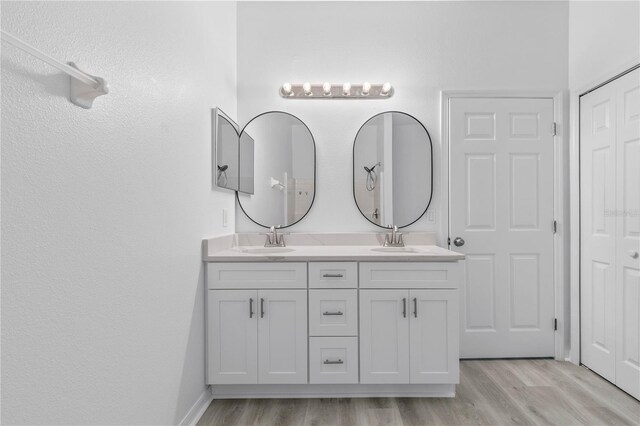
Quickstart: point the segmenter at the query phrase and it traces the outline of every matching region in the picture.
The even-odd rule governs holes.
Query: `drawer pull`
[[[342,274],[322,274],[323,278],[342,278],[345,276]]]
[[[345,362],[340,359],[336,360],[338,361],[333,361],[326,359],[323,363],[327,365],[341,364],[345,364],[343,363]]]
[[[343,315],[343,312],[339,311],[335,312],[331,312],[327,311],[322,314],[325,316],[339,316]]]

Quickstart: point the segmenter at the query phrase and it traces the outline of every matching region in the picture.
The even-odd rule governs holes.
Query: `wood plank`
[[[640,425],[640,402],[636,400],[589,370],[569,363],[544,359],[522,360],[478,360],[461,362],[461,379],[455,398],[359,398],[214,400],[197,424],[204,426],[290,425],[327,426],[377,425],[420,426],[427,424],[448,425],[478,425],[541,424]]]

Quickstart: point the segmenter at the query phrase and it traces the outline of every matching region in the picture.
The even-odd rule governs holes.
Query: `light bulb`
[[[389,82],[385,82],[382,86],[381,90],[381,94],[386,96],[387,95],[390,93],[392,87],[390,83]]]
[[[366,96],[369,95],[369,92],[371,88],[371,84],[368,82],[364,82],[362,86],[362,95]]]
[[[322,87],[323,89],[323,93],[326,97],[327,96],[331,95],[331,90],[332,86],[329,82],[325,82]]]
[[[312,95],[311,86],[312,85],[308,82],[304,82],[306,83],[303,83],[303,88],[305,95],[310,96]]]
[[[290,83],[286,82],[282,85],[281,91],[282,89],[282,93],[286,96],[290,96],[292,93],[292,87]]]
[[[347,82],[342,85],[343,93],[345,96],[349,96],[350,94],[351,89],[351,85],[349,82]]]

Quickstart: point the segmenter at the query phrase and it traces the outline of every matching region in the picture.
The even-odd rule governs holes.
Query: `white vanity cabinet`
[[[360,263],[360,382],[371,384],[454,384],[459,382],[458,301],[456,286],[460,275],[459,265],[451,262],[417,263]]]
[[[453,396],[459,378],[458,303],[457,288],[461,279],[461,265],[457,262],[362,262],[348,261],[326,262],[212,262],[207,264],[207,382],[219,398],[268,397],[405,396]]]
[[[307,292],[305,263],[210,263],[207,269],[208,294],[207,319],[207,383],[212,384],[294,384],[307,383]],[[243,288],[238,290],[230,287]]]

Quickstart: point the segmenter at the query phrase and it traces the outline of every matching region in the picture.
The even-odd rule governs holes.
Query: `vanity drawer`
[[[357,288],[358,280],[358,270],[356,262],[311,262],[309,265],[309,284],[310,288]]]
[[[339,290],[309,289],[309,332],[310,336],[356,336],[358,325],[358,314],[357,289],[347,290]]]
[[[310,353],[309,357],[310,369],[310,384],[354,384],[358,383],[358,342],[357,337],[312,337],[310,340]]]
[[[302,263],[240,262],[238,263],[207,263],[207,284],[209,289],[250,289],[307,288],[307,263]]]
[[[360,288],[457,288],[461,285],[462,273],[462,266],[460,262],[364,262],[359,265]]]

